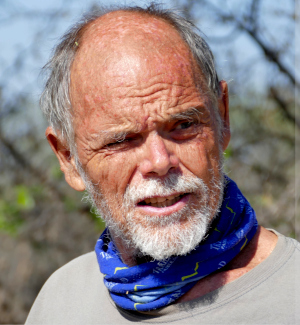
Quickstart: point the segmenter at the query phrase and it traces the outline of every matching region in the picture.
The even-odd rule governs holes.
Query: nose
[[[171,153],[168,149],[166,145],[165,140],[159,134],[155,133],[156,134],[150,134],[147,138],[144,144],[142,149],[143,151],[142,155],[143,155],[142,159],[139,165],[139,170],[143,176],[151,176],[149,175],[163,176],[167,174],[170,169],[179,167],[179,161],[175,154]]]

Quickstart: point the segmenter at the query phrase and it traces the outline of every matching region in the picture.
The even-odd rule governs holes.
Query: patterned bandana
[[[169,305],[188,291],[202,278],[223,267],[239,253],[254,236],[258,227],[255,212],[232,180],[227,178],[223,201],[220,212],[214,221],[209,236],[187,255],[183,256],[174,256],[162,261],[153,261],[130,267],[123,263],[114,244],[109,238],[107,228],[97,242],[95,249],[100,269],[104,276],[104,284],[108,289],[112,298],[117,305],[128,310],[148,311]]]

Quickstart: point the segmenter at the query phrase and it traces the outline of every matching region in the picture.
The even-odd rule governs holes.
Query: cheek
[[[196,139],[191,142],[187,144],[182,145],[178,145],[178,155],[182,164],[187,169],[195,175],[209,182],[212,175],[218,173],[219,163],[219,154],[218,143],[214,141],[214,137],[204,134],[200,138]]]
[[[135,168],[135,160],[133,156],[125,152],[123,153],[113,154],[102,159],[99,157],[94,157],[93,161],[90,162],[87,167],[87,171],[91,179],[95,184],[99,184],[99,187],[102,193],[106,198],[110,197],[114,200],[116,194],[122,197],[125,191],[127,185]]]

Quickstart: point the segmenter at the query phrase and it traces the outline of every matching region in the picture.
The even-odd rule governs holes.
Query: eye
[[[184,122],[183,122],[178,125],[177,125],[176,129],[186,129],[190,127],[195,123],[190,121],[186,121]]]
[[[179,121],[175,126],[174,131],[184,130],[189,128],[196,124],[194,121]]]
[[[118,149],[123,149],[128,147],[128,148],[132,146],[136,141],[139,138],[136,136],[127,136],[129,137],[121,138],[117,139],[111,142],[106,144],[104,147],[104,148],[117,150]]]
[[[191,139],[195,136],[201,131],[199,127],[200,127],[201,123],[198,122],[200,121],[192,120],[179,120],[174,126],[171,130],[172,138],[179,141]]]
[[[119,146],[131,140],[129,139],[122,139],[120,140],[106,144],[105,147],[108,147]]]

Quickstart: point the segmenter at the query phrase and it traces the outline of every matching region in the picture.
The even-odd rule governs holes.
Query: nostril
[[[172,151],[169,143],[167,143],[158,133],[154,133],[149,135],[143,147],[143,156],[142,160],[140,164],[140,171],[144,176],[149,175],[163,176],[167,174],[170,169],[177,168],[179,165],[179,161]]]

